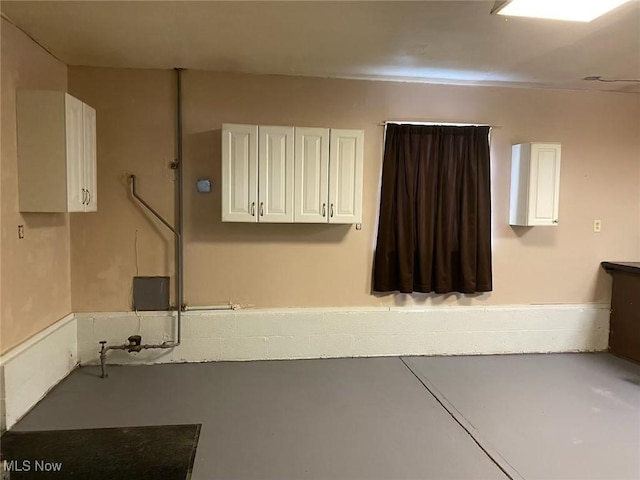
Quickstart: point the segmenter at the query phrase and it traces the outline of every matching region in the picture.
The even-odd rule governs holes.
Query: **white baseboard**
[[[0,357],[0,426],[2,430],[9,429],[56,385],[61,380],[67,376],[78,364],[77,347],[77,329],[76,320],[74,314],[69,314],[43,331],[19,345]]]
[[[183,314],[182,345],[170,350],[150,350],[131,354],[121,351],[110,351],[107,359],[109,364],[141,364],[214,361],[417,355],[451,355],[591,351],[607,350],[609,323],[609,306],[605,304],[583,305],[529,305],[470,307],[290,309],[277,309],[189,312]],[[81,364],[99,364],[99,340],[105,340],[110,344],[122,344],[131,334],[141,334],[145,343],[160,343],[175,337],[175,313],[161,312],[117,312],[113,313],[82,313],[76,315],[78,324],[78,356]]]

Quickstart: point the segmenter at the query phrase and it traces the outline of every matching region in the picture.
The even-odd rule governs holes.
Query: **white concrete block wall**
[[[150,363],[313,358],[365,356],[487,354],[581,351],[598,351],[607,349],[608,337],[609,306],[597,305],[514,306],[484,307],[436,307],[421,309],[387,308],[331,309],[278,309],[190,312],[183,313],[183,340],[180,346],[170,351],[146,351],[134,354],[116,351],[109,352],[109,363]],[[111,344],[122,344],[130,334],[142,334],[144,343],[158,343],[174,338],[176,326],[175,314],[161,312],[78,314],[78,351],[81,364],[94,364],[98,362],[99,340],[106,340]]]
[[[269,359],[282,359],[286,358],[291,359],[306,358],[310,358],[310,337],[305,335],[289,336],[279,335],[281,336],[272,336],[268,338],[267,349],[267,355]]]

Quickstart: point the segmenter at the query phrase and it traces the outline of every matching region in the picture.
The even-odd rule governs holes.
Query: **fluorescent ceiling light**
[[[585,22],[589,22],[598,17],[612,10],[625,3],[630,0],[512,0],[510,1],[497,1],[494,6],[492,13],[497,13],[501,15],[541,18]]]

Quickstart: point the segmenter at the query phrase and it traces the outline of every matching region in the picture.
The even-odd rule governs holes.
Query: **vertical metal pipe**
[[[183,254],[183,235],[184,231],[183,212],[183,147],[182,142],[183,138],[182,119],[182,68],[175,68],[177,76],[176,81],[176,128],[177,160],[177,210],[176,214],[177,218],[177,229],[178,233],[177,238],[177,270],[176,274],[177,280],[177,343],[180,344],[181,340],[181,315],[184,302],[183,281],[184,261]]]

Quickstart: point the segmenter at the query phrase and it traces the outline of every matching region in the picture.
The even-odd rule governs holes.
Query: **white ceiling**
[[[640,92],[640,83],[621,82],[607,83],[583,81],[585,75],[616,79],[640,79],[640,0],[634,0],[590,23],[500,17],[489,14],[494,1],[355,1],[290,1],[276,2],[150,1],[1,1],[2,13],[68,65],[140,68],[186,68],[219,71],[348,78],[389,79],[445,83],[505,85]]]

